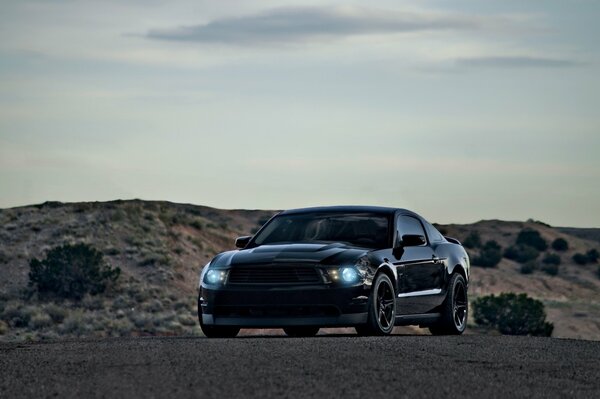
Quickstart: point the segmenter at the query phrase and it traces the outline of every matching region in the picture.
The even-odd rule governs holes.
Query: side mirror
[[[235,241],[235,246],[238,248],[245,248],[249,242],[251,240],[252,236],[241,236],[243,237],[238,237]]]
[[[426,244],[426,239],[423,235],[419,235],[407,234],[408,235],[403,235],[402,238],[400,245],[404,247],[417,246],[421,246]]]

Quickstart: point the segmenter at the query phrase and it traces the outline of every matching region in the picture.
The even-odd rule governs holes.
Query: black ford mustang
[[[344,206],[298,209],[281,212],[268,221],[254,236],[240,237],[235,241],[239,250],[220,253],[201,271],[198,304],[199,322],[207,337],[233,337],[243,328],[282,328],[289,336],[313,336],[322,327],[354,327],[360,335],[389,335],[395,325],[417,325],[429,328],[432,334],[460,334],[465,330],[468,308],[467,291],[470,268],[468,255],[458,241],[442,236],[437,229],[420,216],[408,210],[382,207]]]

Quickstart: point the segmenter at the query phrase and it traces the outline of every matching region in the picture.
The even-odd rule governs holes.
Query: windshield
[[[303,214],[281,215],[276,217],[261,231],[255,236],[253,241],[255,245],[260,245],[282,243],[322,243],[339,242],[366,248],[379,249],[388,247],[389,218],[385,215],[368,213],[307,213]]]

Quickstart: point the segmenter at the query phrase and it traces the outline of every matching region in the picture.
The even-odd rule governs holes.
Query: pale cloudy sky
[[[555,225],[600,226],[600,24],[600,1],[485,0],[459,1],[428,0],[355,2],[221,1],[23,1],[0,1],[0,208],[53,200],[72,201],[137,198],[195,203],[224,208],[260,208],[275,209],[328,204],[373,204],[407,207],[436,222],[466,222],[494,218],[521,220],[536,218]]]

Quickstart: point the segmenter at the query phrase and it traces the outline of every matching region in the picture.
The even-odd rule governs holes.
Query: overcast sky
[[[0,1],[0,208],[50,201],[82,201],[138,198],[192,203],[224,208],[278,209],[329,204],[369,204],[409,207],[432,221],[465,223],[485,219],[525,220],[531,217],[555,225],[600,227],[600,23],[600,1],[489,0],[332,2],[242,1],[24,1]]]

